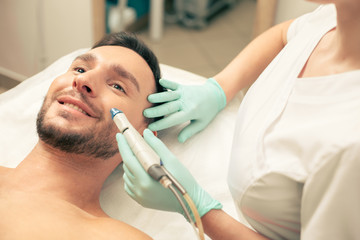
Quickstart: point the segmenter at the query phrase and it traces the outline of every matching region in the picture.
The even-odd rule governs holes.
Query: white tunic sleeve
[[[356,143],[349,147],[349,146],[341,151],[330,160],[323,164],[319,164],[306,181],[304,186],[303,193],[301,215],[302,228],[301,231],[301,239],[307,240],[348,239],[360,239],[360,233],[359,227],[360,219],[360,143]]]

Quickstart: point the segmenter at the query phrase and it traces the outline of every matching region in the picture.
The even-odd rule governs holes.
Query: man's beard
[[[119,153],[115,143],[114,145],[115,137],[112,138],[113,134],[113,126],[112,122],[100,129],[91,129],[91,127],[87,128],[81,133],[77,133],[62,129],[51,124],[45,122],[45,116],[50,104],[45,104],[46,100],[45,98],[42,108],[38,114],[36,123],[38,136],[45,143],[55,148],[67,153],[79,154],[91,157],[106,159],[110,158]]]

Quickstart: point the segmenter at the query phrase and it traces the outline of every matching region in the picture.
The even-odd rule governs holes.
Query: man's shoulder
[[[94,226],[95,226],[105,232],[109,233],[108,239],[131,239],[148,240],[153,239],[145,233],[134,227],[121,221],[107,217],[101,217],[94,221]]]
[[[11,170],[11,168],[5,167],[4,166],[0,166],[0,171],[7,171]]]
[[[12,170],[11,168],[7,168],[7,167],[0,166],[0,180],[2,180],[5,176],[6,178],[6,175],[10,173]]]

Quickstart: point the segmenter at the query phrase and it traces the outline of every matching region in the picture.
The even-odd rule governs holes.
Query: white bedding
[[[225,211],[236,218],[236,211],[233,205],[226,181],[228,165],[236,113],[242,97],[240,93],[217,117],[206,129],[183,144],[178,143],[177,134],[181,128],[177,127],[159,132],[159,136],[192,173],[201,185],[215,198],[222,202]],[[35,123],[36,117],[48,88],[53,79],[58,75],[65,72],[75,57],[88,49],[80,49],[61,58],[44,70],[23,82],[16,87],[0,95],[0,165],[8,167],[16,167],[29,152],[37,142],[37,138]],[[122,168],[118,167],[105,183],[101,196],[101,204],[104,210],[112,217],[123,221],[138,228],[158,240],[196,239],[192,228],[180,214],[158,211],[144,208],[128,197],[123,189]],[[167,79],[187,84],[196,84],[204,82],[205,78],[180,69],[161,64],[162,76]]]

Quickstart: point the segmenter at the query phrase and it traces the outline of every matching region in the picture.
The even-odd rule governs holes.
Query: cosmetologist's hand
[[[182,129],[178,137],[179,142],[184,142],[190,137],[204,129],[213,119],[226,105],[226,95],[220,86],[213,78],[209,78],[203,85],[182,85],[168,80],[162,79],[160,80],[160,84],[171,91],[152,94],[148,96],[148,100],[152,103],[163,103],[160,105],[150,108],[144,110],[144,117],[151,118],[165,116],[164,118],[148,125],[150,130],[157,131],[171,127],[185,122],[190,120],[190,124]]]
[[[180,213],[186,217],[178,201],[170,190],[163,187],[160,183],[156,181],[147,174],[133,153],[127,142],[125,137],[119,133],[116,135],[119,149],[123,160],[124,176],[123,175],[125,188],[127,194],[144,207],[167,211],[177,212]],[[177,159],[161,140],[154,136],[154,135],[148,128],[144,132],[144,137],[146,141],[155,151],[160,157],[164,166],[186,190],[198,209],[200,216],[202,216],[212,209],[221,209],[222,205],[218,201],[213,199],[206,191],[201,188],[190,173]]]

